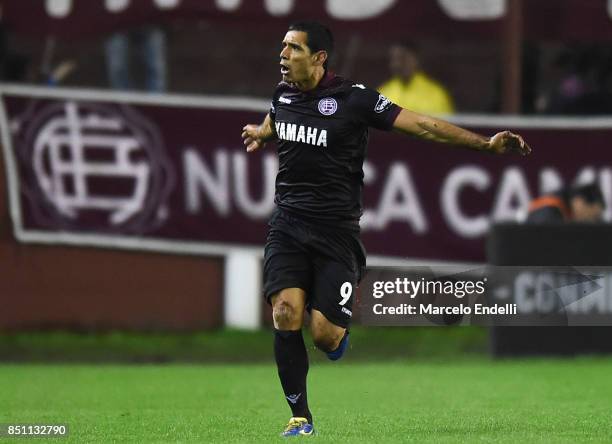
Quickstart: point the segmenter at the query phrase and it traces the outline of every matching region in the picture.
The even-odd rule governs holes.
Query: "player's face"
[[[280,55],[281,74],[283,81],[294,83],[300,83],[312,77],[317,59],[316,54],[312,54],[311,50],[307,45],[307,34],[302,31],[288,31],[285,36],[282,42],[282,49]]]

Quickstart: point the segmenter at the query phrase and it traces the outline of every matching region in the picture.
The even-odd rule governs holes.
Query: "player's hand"
[[[246,152],[253,152],[261,148],[265,145],[265,141],[261,138],[260,133],[260,126],[253,124],[248,124],[243,127],[242,134],[243,142],[246,147]]]
[[[495,134],[489,141],[489,149],[497,154],[516,153],[524,156],[531,153],[531,148],[523,139],[520,135],[515,134],[509,131],[505,131]]]

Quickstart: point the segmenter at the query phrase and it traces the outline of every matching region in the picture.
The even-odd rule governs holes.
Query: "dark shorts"
[[[359,233],[348,230],[339,230],[317,227],[281,210],[277,209],[270,220],[270,227],[265,248],[264,261],[264,294],[269,304],[271,296],[286,288],[302,288],[306,293],[306,304],[309,311],[313,308],[321,312],[328,320],[337,325],[346,328],[350,323],[356,288],[361,278],[365,265],[365,251],[359,237]]]

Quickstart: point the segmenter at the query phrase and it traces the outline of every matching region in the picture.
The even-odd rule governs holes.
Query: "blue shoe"
[[[308,419],[301,417],[292,417],[287,425],[285,429],[281,434],[282,437],[303,436],[310,436],[314,435],[314,428],[312,424],[308,423]]]
[[[349,334],[348,330],[347,330],[336,350],[326,353],[328,358],[329,359],[333,361],[339,360],[341,358],[348,347],[349,341]]]

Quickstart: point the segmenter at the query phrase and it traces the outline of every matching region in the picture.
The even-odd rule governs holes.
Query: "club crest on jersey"
[[[318,109],[320,113],[327,116],[333,114],[337,111],[338,105],[336,100],[332,98],[329,97],[321,99],[318,103]]]
[[[374,109],[375,113],[381,113],[390,107],[392,102],[382,94],[379,94],[379,97]]]

